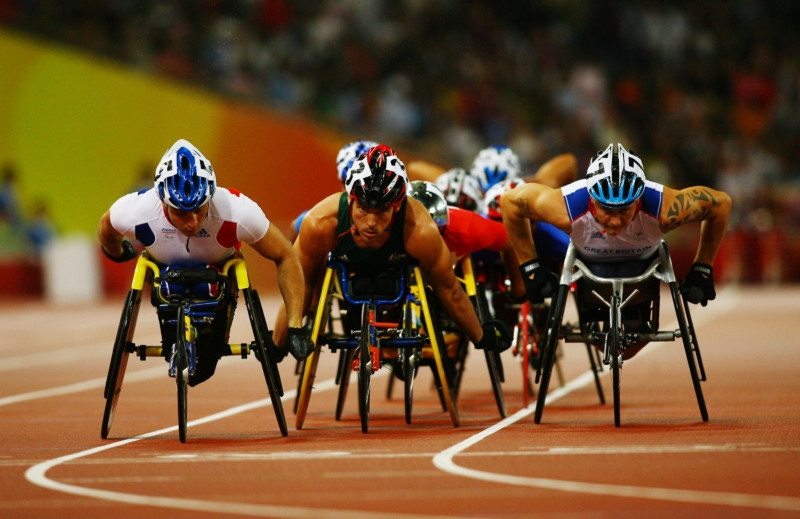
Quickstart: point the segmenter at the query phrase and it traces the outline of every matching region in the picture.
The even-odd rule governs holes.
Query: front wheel
[[[186,328],[187,324],[183,306],[178,308],[175,353],[176,377],[178,408],[178,418],[179,438],[181,443],[186,443],[187,415],[187,380],[188,372]]]
[[[105,403],[101,429],[101,439],[107,439],[110,430],[121,390],[128,359],[130,354],[127,350],[127,346],[133,335],[141,299],[141,291],[131,288],[126,299],[113,348],[104,391]]]
[[[372,369],[371,363],[370,338],[369,305],[364,305],[362,312],[362,326],[358,352],[359,358],[358,383],[359,412],[362,432],[367,434],[369,425],[370,388]]]

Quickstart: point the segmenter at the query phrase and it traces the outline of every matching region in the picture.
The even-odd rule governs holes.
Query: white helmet
[[[500,210],[500,199],[503,193],[525,183],[522,179],[510,179],[499,182],[491,187],[486,193],[483,202],[483,206],[482,213],[492,220],[501,220],[502,216]]]
[[[470,175],[462,168],[452,168],[438,177],[436,180],[436,185],[442,192],[448,205],[458,207],[466,210],[473,211],[478,210],[482,199],[482,194],[476,178]]]
[[[185,211],[193,211],[210,201],[214,194],[216,187],[216,178],[212,165],[196,147],[186,140],[180,138],[163,156],[155,171],[154,186],[161,200],[166,204],[174,208]]]
[[[378,143],[364,140],[359,140],[347,144],[339,150],[336,160],[339,179],[344,186],[347,178],[347,173],[355,161],[360,155],[364,154],[371,148],[378,145]]]
[[[593,159],[587,169],[587,186],[590,196],[601,205],[612,208],[626,207],[636,201],[643,195],[645,188],[645,177],[642,160],[618,143],[616,151],[612,142],[605,150],[599,153],[597,157]]]
[[[484,193],[495,184],[501,181],[518,178],[521,176],[521,167],[519,158],[509,147],[501,145],[487,147],[480,151],[474,160],[470,171],[471,175],[477,179],[481,189]]]

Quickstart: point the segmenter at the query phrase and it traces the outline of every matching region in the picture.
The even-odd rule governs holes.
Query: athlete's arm
[[[302,327],[303,307],[303,294],[304,278],[299,259],[291,244],[276,226],[270,225],[265,236],[250,245],[255,250],[264,257],[276,263],[279,288],[284,302],[284,306],[288,309],[288,327]]]
[[[452,269],[449,250],[440,235],[437,226],[430,218],[425,208],[416,200],[409,198],[404,229],[404,243],[407,252],[418,260],[422,269],[426,274],[435,294],[442,305],[444,310],[469,337],[476,344],[483,336],[481,324],[468,297],[458,281]]]
[[[123,244],[123,235],[116,230],[111,223],[110,211],[106,211],[103,215],[100,220],[98,228],[98,237],[101,246],[109,256],[120,257],[124,253]]]
[[[301,231],[294,243],[293,248],[299,262],[302,273],[302,284],[298,285],[301,295],[300,319],[307,312],[315,290],[319,287],[320,278],[326,264],[328,254],[335,246],[338,205],[340,194],[336,193],[324,199],[311,209],[304,218],[301,227]],[[287,318],[285,305],[281,305],[277,313],[273,333],[274,344],[281,345],[285,342],[287,330]]]
[[[700,231],[700,238],[696,255],[694,261],[712,265],[727,228],[731,205],[731,200],[728,194],[708,187],[696,186],[680,190],[676,190],[665,186],[663,192],[662,206],[659,217],[660,228],[665,233],[688,223],[701,222]]]
[[[508,238],[516,252],[519,262],[524,263],[539,258],[532,237],[531,223],[539,221],[547,222],[569,233],[571,228],[566,206],[561,190],[534,183],[526,183],[504,193],[501,198],[501,211]]]

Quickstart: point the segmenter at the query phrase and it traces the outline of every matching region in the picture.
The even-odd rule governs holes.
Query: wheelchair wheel
[[[484,354],[491,385],[495,400],[500,416],[504,418],[507,416],[503,392],[501,384],[504,378],[501,358],[499,352],[494,351],[484,350]],[[479,282],[476,286],[476,309],[480,322],[483,323],[491,319],[491,317],[484,287]]]
[[[364,305],[362,311],[362,325],[358,351],[359,359],[358,384],[359,412],[362,432],[367,434],[369,425],[370,387],[372,370],[371,363],[370,338],[369,305]]]
[[[187,416],[187,373],[188,361],[187,357],[186,324],[186,319],[183,307],[179,305],[177,315],[177,326],[175,352],[176,377],[178,408],[178,418],[179,438],[182,444],[186,442]]]
[[[270,335],[258,294],[255,289],[248,288],[243,290],[255,341],[254,345],[258,353],[257,357],[260,361],[272,405],[280,431],[283,436],[288,436],[288,430],[281,398],[283,391],[277,366],[267,353],[267,339]]]
[[[703,368],[696,337],[694,333],[688,306],[680,294],[676,282],[671,282],[669,284],[675,310],[677,316],[683,344],[701,417],[704,422],[708,421],[709,417],[701,386],[701,381],[706,379],[705,372]],[[699,363],[700,375],[698,372],[698,362]]]
[[[337,369],[337,375],[339,387],[336,406],[335,419],[340,422],[343,412],[350,380],[350,376],[352,371],[352,365],[358,350],[356,349],[341,349],[339,355],[339,366]]]
[[[441,329],[438,325],[441,321],[441,314],[438,301],[430,289],[425,288],[420,294],[425,294],[422,298],[422,310],[425,326],[433,353],[435,366],[433,368],[434,379],[444,408],[449,414],[454,427],[460,427],[460,418],[456,402],[453,382],[455,378],[454,365],[447,353],[447,349]],[[415,267],[418,286],[423,287],[421,275],[419,267]]]
[[[107,439],[112,424],[115,410],[120,394],[128,359],[130,353],[126,348],[133,336],[141,298],[141,290],[131,289],[126,298],[113,348],[104,391],[105,403],[101,429],[101,439]]]
[[[550,380],[555,361],[558,344],[558,337],[561,324],[569,291],[569,285],[559,285],[557,294],[553,297],[547,320],[547,326],[544,335],[543,345],[540,352],[541,360],[537,374],[539,381],[539,389],[536,407],[534,413],[534,420],[535,424],[540,424]]]
[[[405,420],[407,424],[411,424],[412,420],[413,397],[414,381],[416,377],[419,360],[420,351],[416,348],[408,348],[401,351],[402,368],[404,375],[404,402]]]
[[[295,368],[295,376],[298,376],[297,383],[296,394],[295,398],[293,402],[293,413],[297,414],[297,410],[299,402],[299,396],[301,392],[302,387],[302,375],[305,370],[305,359],[297,362]]]
[[[620,415],[621,396],[620,393],[620,372],[622,361],[622,353],[620,349],[621,330],[619,300],[617,296],[612,296],[612,307],[610,310],[609,329],[606,336],[606,356],[610,355],[610,363],[612,371],[613,399],[614,403],[614,422],[616,427],[620,427],[621,420]]]

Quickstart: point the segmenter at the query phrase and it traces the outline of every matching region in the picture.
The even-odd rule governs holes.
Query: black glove
[[[122,263],[130,260],[136,258],[138,254],[132,244],[127,240],[123,240],[122,243],[123,253],[119,256],[112,256],[101,244],[101,249],[107,258],[117,263]]]
[[[314,346],[305,328],[296,328],[290,327],[288,331],[289,342],[288,340],[289,351],[296,360],[303,360],[309,356],[314,350]]]
[[[685,279],[680,288],[682,294],[685,300],[689,303],[707,305],[708,301],[715,299],[716,295],[714,284],[712,266],[704,263],[695,262],[691,267]]]
[[[511,345],[511,334],[507,325],[503,322],[499,320],[490,320],[482,325],[483,335],[481,339],[475,345],[476,349],[480,349],[493,350],[498,352],[502,352],[508,349]]]
[[[535,304],[544,302],[544,298],[554,296],[559,283],[559,276],[540,264],[538,260],[531,260],[521,265],[520,270],[525,285],[526,295],[529,301]]]

